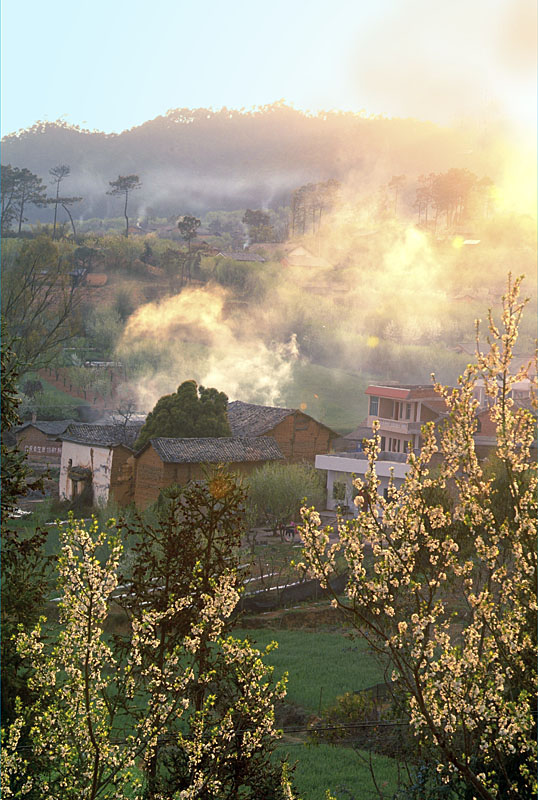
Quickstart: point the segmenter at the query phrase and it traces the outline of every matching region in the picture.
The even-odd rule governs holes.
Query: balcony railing
[[[378,419],[380,427],[380,432],[389,431],[387,432],[405,434],[420,433],[421,427],[423,423],[419,421],[418,422],[402,420],[388,419],[373,415],[368,415],[368,425],[370,428],[376,418]]]

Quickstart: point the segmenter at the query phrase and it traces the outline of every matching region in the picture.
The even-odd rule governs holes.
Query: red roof
[[[394,399],[405,399],[409,396],[410,390],[396,387],[374,386],[376,385],[367,387],[365,394]]]

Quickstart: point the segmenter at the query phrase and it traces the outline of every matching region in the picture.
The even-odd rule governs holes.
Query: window
[[[370,415],[374,416],[378,416],[379,412],[379,398],[374,396],[370,397],[370,412],[369,410]]]
[[[346,497],[346,483],[338,481],[333,483],[333,500],[344,501]]]
[[[385,451],[386,445],[386,440],[384,436],[381,436],[380,439],[380,447],[381,451]]]
[[[408,403],[406,405],[406,420],[410,420],[411,418],[411,405],[412,404]]]

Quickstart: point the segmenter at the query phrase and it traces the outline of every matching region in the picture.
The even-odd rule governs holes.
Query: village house
[[[259,405],[235,401],[228,404],[228,419],[233,436],[272,436],[277,443],[286,461],[290,463],[307,462],[314,463],[317,454],[328,452],[332,447],[332,442],[338,437],[337,433],[300,410]]]
[[[438,422],[447,412],[445,401],[436,393],[433,385],[404,385],[394,386],[370,385],[365,392],[368,397],[368,416],[362,425],[371,431],[374,420],[378,419],[381,451],[400,453],[420,449],[422,443],[421,428],[427,422]]]
[[[323,454],[316,456],[315,467],[327,471],[327,510],[335,510],[340,508],[357,516],[358,509],[353,502],[358,492],[353,483],[355,477],[364,480],[369,464],[365,452],[342,452],[338,453]],[[381,496],[387,497],[391,474],[395,488],[401,487],[410,466],[406,463],[407,456],[402,453],[393,453],[381,452],[376,463],[376,473],[380,483],[378,491]]]
[[[61,460],[62,444],[60,437],[75,420],[69,419],[55,421],[43,421],[33,420],[19,426],[15,429],[16,447],[27,455],[28,462],[56,466],[60,465]]]
[[[428,422],[438,423],[446,416],[447,410],[445,402],[435,391],[433,385],[404,385],[396,386],[370,385],[365,392],[368,398],[368,415],[359,427],[352,432],[334,441],[334,449],[339,452],[318,454],[315,460],[315,468],[327,470],[327,508],[332,511],[339,507],[357,514],[357,509],[353,502],[357,492],[353,484],[354,477],[363,479],[368,468],[368,461],[363,450],[363,439],[372,439],[374,419],[379,422],[380,452],[375,469],[380,480],[379,493],[386,498],[391,474],[396,488],[402,484],[408,471],[407,458],[408,451],[420,449],[422,442],[421,427]]]
[[[72,501],[86,490],[90,492],[93,505],[105,505],[110,499],[124,506],[133,500],[133,446],[143,425],[106,425],[72,424],[62,436],[62,447],[59,486],[60,499]]]
[[[289,267],[299,267],[320,268],[327,269],[332,268],[332,264],[321,256],[312,254],[308,249],[301,245],[299,245],[287,253],[285,257],[281,261],[281,265]]]
[[[192,480],[204,478],[208,466],[226,464],[230,471],[244,476],[269,461],[282,460],[283,456],[279,446],[273,438],[268,436],[254,437],[188,438],[153,438],[135,455],[134,501],[137,508],[143,509],[157,500],[162,489],[174,485],[183,485]]]
[[[258,263],[263,263],[267,260],[262,256],[254,252],[244,251],[238,251],[230,252],[218,251],[216,254],[216,258],[220,258],[231,259],[235,261]]]
[[[478,410],[476,421],[476,430],[473,436],[476,454],[479,460],[482,461],[494,455],[497,450],[497,434],[495,422],[491,418],[490,413],[490,409],[486,406]],[[519,393],[516,389],[513,407],[515,411],[521,408],[531,412],[536,422],[536,410],[534,409],[530,395],[525,393],[525,388],[521,390],[523,397],[517,396]],[[533,458],[536,459],[536,453],[537,441],[535,437],[533,447],[534,453]]]

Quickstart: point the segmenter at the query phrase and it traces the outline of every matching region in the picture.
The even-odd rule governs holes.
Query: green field
[[[293,776],[293,782],[300,800],[325,800],[327,789],[338,800],[369,800],[369,798],[379,798],[369,767],[369,753],[362,751],[356,751],[352,748],[325,744],[314,745],[282,743],[275,751],[275,758],[287,757],[291,765],[296,764]],[[391,799],[398,786],[398,769],[395,761],[388,757],[372,754],[372,767],[377,785],[382,793],[383,798]]]
[[[278,648],[271,651],[263,660],[275,667],[275,678],[288,672],[288,681],[286,702],[304,709],[308,716],[317,715],[344,693],[364,689],[384,680],[383,668],[371,654],[365,641],[340,633],[290,630],[238,629],[233,630],[234,637],[247,637],[261,649],[273,641],[278,642]],[[290,764],[296,763],[294,783],[301,800],[325,800],[327,788],[339,800],[378,798],[368,765],[369,753],[356,753],[351,747],[304,743],[305,734],[291,733],[297,740],[291,742],[289,733],[275,751],[275,758],[288,757]],[[388,757],[372,754],[372,763],[377,783],[386,798],[391,798],[397,787],[398,772],[396,762]]]
[[[39,419],[52,418],[78,418],[76,411],[77,407],[86,403],[82,399],[73,397],[67,393],[60,390],[36,373],[29,373],[20,378],[19,385],[23,386],[27,380],[40,380],[43,387],[43,392],[38,394],[34,399],[32,406],[34,406]]]
[[[275,676],[280,677],[284,672],[288,671],[287,701],[302,707],[310,714],[318,714],[319,710],[333,703],[337,697],[347,692],[362,690],[384,680],[383,669],[370,652],[365,641],[358,638],[349,638],[347,634],[309,631],[259,629],[234,629],[233,636],[240,638],[248,637],[260,650],[274,640],[279,646],[269,653],[265,660],[275,668]]]

